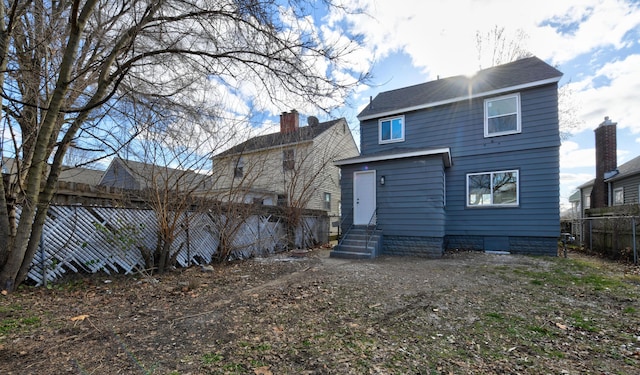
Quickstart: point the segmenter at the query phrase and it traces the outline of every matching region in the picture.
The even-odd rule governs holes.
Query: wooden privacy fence
[[[37,285],[42,285],[55,280],[70,272],[94,273],[99,272],[129,274],[145,268],[145,262],[138,247],[155,248],[157,242],[158,226],[154,211],[149,209],[72,206],[50,206],[37,255],[36,253],[27,277]],[[181,217],[171,252],[179,251],[176,262],[181,267],[210,263],[218,247],[222,224],[229,219],[219,214],[196,212],[185,212]],[[265,213],[246,216],[228,241],[231,245],[233,258],[240,259],[271,254],[287,248],[286,227],[283,219],[274,214]],[[326,216],[306,216],[295,230],[295,245],[300,248],[326,242],[328,233],[328,220]]]
[[[590,217],[577,220],[578,226],[574,230],[575,234],[580,242],[585,248],[609,258],[620,259],[638,264],[638,248],[640,245],[640,239],[638,231],[640,224],[640,217],[636,216],[602,216],[598,217]]]

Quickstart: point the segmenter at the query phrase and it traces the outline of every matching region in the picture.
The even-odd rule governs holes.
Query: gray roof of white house
[[[615,181],[631,176],[635,175],[640,174],[640,156],[639,156],[617,167],[618,173],[612,177],[606,180],[607,182],[611,181]]]
[[[306,126],[301,126],[295,131],[288,133],[284,133],[278,132],[254,137],[223,152],[213,157],[216,158],[232,155],[256,151],[279,146],[284,146],[301,142],[310,141],[329,129],[334,125],[342,121],[346,124],[346,120],[342,118],[332,120]]]
[[[477,97],[493,95],[560,81],[562,73],[537,57],[528,57],[509,63],[482,70],[471,77],[462,75],[445,78],[381,93],[376,96],[366,108],[362,110],[358,116],[359,121],[383,117],[405,112],[427,108]]]
[[[611,182],[619,180],[628,177],[640,174],[640,156],[639,156],[617,167],[618,173],[612,177],[604,181],[606,182]],[[577,189],[581,189],[593,186],[595,179],[592,179],[588,181],[577,187]]]

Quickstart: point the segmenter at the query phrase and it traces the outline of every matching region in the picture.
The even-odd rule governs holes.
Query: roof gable
[[[256,151],[264,149],[298,143],[312,140],[338,123],[343,121],[346,125],[346,120],[343,118],[306,126],[302,126],[296,131],[289,133],[273,133],[255,137],[233,147],[217,155],[216,157],[222,157],[236,154]]]
[[[397,113],[411,111],[464,100],[475,97],[479,97],[557,82],[561,79],[562,73],[548,64],[536,57],[529,57],[509,63],[482,70],[477,73],[472,77],[462,75],[441,79],[403,88],[380,93],[373,100],[358,116],[358,120],[364,120],[392,115]]]

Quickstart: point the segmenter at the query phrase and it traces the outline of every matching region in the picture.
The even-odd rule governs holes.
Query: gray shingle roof
[[[618,174],[605,181],[615,181],[627,177],[638,174],[640,174],[640,156],[639,156],[617,167]]]
[[[503,91],[553,82],[557,82],[563,74],[537,57],[529,57],[509,63],[482,70],[472,77],[462,75],[445,78],[416,85],[380,93],[373,100],[357,117],[361,120],[389,115],[403,111],[412,110],[433,106],[434,104],[452,102],[478,96],[489,95]]]
[[[618,173],[614,176],[604,181],[609,182],[615,181],[631,176],[635,175],[640,174],[640,156],[639,156],[617,167]],[[582,189],[588,187],[593,186],[595,179],[592,179],[577,187],[577,189]]]
[[[334,125],[341,121],[347,122],[344,118],[338,119],[307,126],[299,127],[298,131],[284,134],[278,132],[255,137],[233,147],[215,156],[220,157],[241,153],[249,152],[272,147],[279,146],[312,140],[325,131],[329,129]]]
[[[184,170],[135,161],[116,158],[113,159],[109,168],[118,168],[116,164],[128,171],[129,175],[138,183],[141,189],[151,187],[155,184],[160,188],[167,188],[170,190],[174,190],[178,189],[185,190],[203,189],[207,187],[207,183],[209,176],[189,170]],[[118,184],[121,182],[116,175],[116,181],[110,181],[105,185],[123,187]],[[104,180],[99,184],[105,184]]]

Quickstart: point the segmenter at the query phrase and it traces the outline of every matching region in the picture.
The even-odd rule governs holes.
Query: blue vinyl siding
[[[361,122],[361,154],[365,155],[392,150],[396,148],[428,148],[451,147],[452,157],[489,154],[508,151],[560,145],[557,111],[557,86],[553,84],[521,92],[522,133],[488,138],[484,138],[484,112],[483,108],[484,98],[479,98],[454,104],[405,113],[405,142],[390,144],[378,144],[378,119],[369,120]]]
[[[520,92],[522,133],[484,138],[484,97],[402,114],[405,118],[405,141],[392,144],[378,144],[378,119],[361,121],[361,156],[383,152],[430,148],[451,148],[452,167],[444,168],[439,158],[428,158],[419,168],[414,160],[394,160],[367,166],[386,178],[386,186],[378,186],[378,222],[386,235],[405,236],[449,236],[459,242],[466,237],[478,243],[483,243],[483,238],[495,239],[500,243],[518,247],[539,240],[544,245],[530,252],[550,253],[555,252],[553,244],[559,233],[559,151],[560,143],[557,107],[557,84],[549,84]],[[519,170],[519,205],[515,207],[466,207],[466,175],[470,173],[498,171]],[[441,202],[445,194],[441,175],[444,169],[446,176],[446,202]],[[343,203],[351,204],[350,200],[343,199]],[[519,253],[519,249],[505,249]]]
[[[447,235],[488,235],[557,237],[559,233],[559,156],[557,147],[548,147],[543,149],[517,151],[485,156],[479,164],[478,158],[470,157],[457,158],[453,167],[448,169],[446,178],[448,183],[447,196]],[[519,169],[519,207],[466,207],[466,173],[500,170]]]
[[[402,159],[398,161],[376,163],[375,168],[378,176],[384,175],[386,180],[385,185],[377,187],[377,196],[378,224],[384,231],[385,235],[402,236],[443,237],[444,233],[445,216],[444,211],[443,168],[441,155],[427,157]]]
[[[411,158],[392,161],[353,165],[342,168],[342,211],[345,218],[343,231],[353,222],[353,172],[363,170],[375,170],[378,181],[376,181],[376,198],[378,226],[384,230],[385,236],[406,236],[443,237],[445,227],[443,166],[441,155]],[[380,185],[379,180],[381,176],[385,176],[385,185]]]

